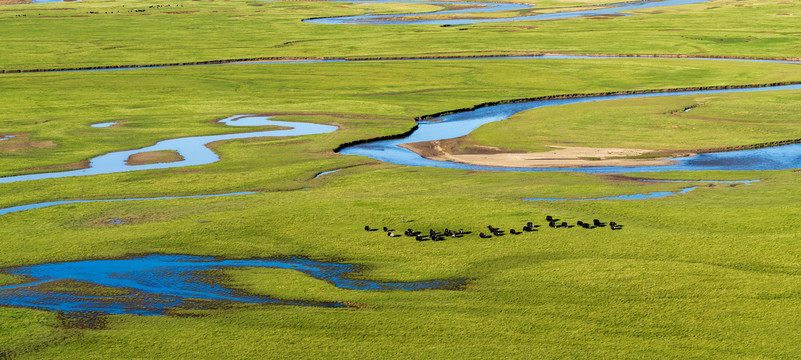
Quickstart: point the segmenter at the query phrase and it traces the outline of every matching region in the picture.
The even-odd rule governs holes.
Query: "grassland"
[[[464,139],[464,143],[500,146],[512,150],[531,152],[552,150],[551,146],[619,147],[638,149],[660,150],[668,152],[701,150],[730,147],[734,144],[746,145],[801,138],[801,114],[796,106],[801,102],[801,93],[792,90],[764,93],[754,92],[742,94],[708,95],[633,99],[542,108],[521,113],[506,121],[485,125]]]
[[[219,198],[63,205],[0,216],[0,267],[160,252],[244,258],[290,255],[357,263],[365,267],[356,277],[401,281],[453,278],[471,279],[464,291],[348,291],[292,271],[256,269],[226,271],[226,285],[279,298],[346,302],[356,307],[341,309],[243,304],[215,310],[182,311],[178,316],[105,316],[95,329],[75,328],[59,314],[31,309],[0,307],[0,357],[39,358],[611,358],[795,358],[799,356],[801,285],[798,173],[793,171],[635,174],[627,177],[570,173],[498,173],[397,166],[331,152],[340,143],[407,131],[417,116],[498,100],[570,93],[801,81],[801,66],[789,64],[626,58],[583,60],[465,60],[205,66],[100,72],[0,74],[0,135],[18,135],[0,143],[0,176],[54,170],[110,151],[143,147],[161,139],[244,131],[213,123],[233,114],[266,113],[279,119],[337,124],[339,132],[296,138],[264,138],[214,144],[222,160],[206,166],[1,184],[0,207],[56,200],[165,196],[260,190],[265,193]],[[620,19],[562,21],[448,27],[328,27],[299,23],[303,17],[349,14],[364,8],[404,11],[423,6],[290,2],[179,2],[188,13],[170,14],[141,2],[84,1],[80,3],[22,5],[0,15],[1,69],[132,64],[266,56],[390,56],[537,51],[694,54],[781,57],[797,55],[801,43],[793,19],[797,7],[777,1],[743,2],[721,1]],[[569,141],[589,145],[675,149],[738,145],[799,137],[799,92],[768,92],[590,103],[530,111],[477,130],[471,141],[529,151]],[[623,223],[623,231],[544,228],[528,235],[422,242],[360,230],[364,225],[422,229],[463,228],[477,232],[489,224],[507,229],[531,220],[541,224],[549,213],[567,221],[599,219]],[[681,196],[642,201],[524,202],[525,197],[585,198],[680,189],[694,184],[703,187]],[[668,179],[763,180],[749,185],[636,182],[640,175]],[[112,14],[76,18],[88,11],[120,9],[147,8],[147,15]],[[70,8],[35,17],[31,8]],[[0,274],[0,286],[25,280]],[[112,128],[89,128],[90,123],[120,122]],[[706,36],[726,18],[730,27]],[[689,112],[672,115],[675,110],[699,104]],[[317,172],[344,169],[314,180]],[[126,219],[124,224],[109,224],[108,218]],[[619,136],[593,135],[608,129]]]
[[[743,2],[732,0],[716,0],[701,4],[638,11],[636,16],[607,19],[576,19],[552,21],[536,21],[449,27],[429,26],[340,26],[303,23],[303,19],[321,16],[340,16],[374,12],[398,13],[436,10],[435,6],[411,4],[356,4],[317,2],[220,0],[212,2],[198,1],[166,2],[160,5],[183,5],[178,7],[149,8],[157,4],[131,0],[21,5],[4,8],[0,15],[0,22],[4,35],[0,40],[4,55],[0,60],[0,70],[167,63],[266,57],[371,57],[500,54],[515,52],[549,52],[639,54],[679,54],[770,57],[799,57],[798,26],[799,8],[790,2],[776,0]],[[566,5],[552,2],[541,7]],[[725,27],[718,26],[724,19],[730,19]],[[128,13],[137,9],[146,11]]]

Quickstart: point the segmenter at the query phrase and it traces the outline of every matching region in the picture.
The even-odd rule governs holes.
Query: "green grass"
[[[801,113],[797,106],[801,101],[801,91],[789,91],[762,92],[631,99],[556,106],[527,111],[516,115],[505,121],[485,125],[467,137],[466,141],[509,149],[532,152],[553,150],[549,146],[580,146],[606,148],[624,148],[675,151],[689,151],[756,144],[801,138]],[[684,108],[699,106],[685,112]]]
[[[356,4],[317,2],[220,0],[212,2],[200,1],[184,1],[181,8],[147,8],[154,3],[137,1],[87,1],[73,3],[36,4],[7,7],[9,11],[0,13],[0,30],[4,35],[0,41],[4,54],[0,61],[0,69],[52,68],[184,62],[263,57],[353,57],[462,55],[541,51],[578,53],[675,54],[777,57],[797,57],[801,50],[797,20],[800,10],[790,2],[777,0],[744,3],[732,0],[717,0],[703,4],[640,10],[635,16],[608,19],[577,19],[486,24],[451,27],[433,25],[413,26],[339,26],[302,23],[302,19],[323,16],[340,16],[374,12],[434,11],[435,6],[412,4]],[[133,9],[145,9],[145,13],[127,13]],[[540,7],[561,6],[553,2]],[[187,10],[191,13],[168,13]],[[87,14],[91,10],[102,14]]]
[[[243,258],[291,255],[361,264],[362,270],[353,277],[383,281],[413,281],[449,278],[470,279],[464,291],[351,291],[287,269],[229,269],[223,278],[230,287],[283,299],[339,301],[356,306],[348,309],[243,304],[212,310],[185,310],[175,316],[106,316],[100,329],[78,329],[56,312],[0,307],[0,357],[42,358],[799,358],[801,325],[794,315],[801,309],[798,222],[801,210],[797,171],[632,174],[624,177],[573,173],[501,173],[397,166],[331,152],[340,143],[407,131],[414,117],[491,101],[559,94],[800,81],[799,65],[688,60],[600,59],[592,60],[501,60],[204,66],[107,72],[0,74],[0,135],[18,135],[0,143],[0,176],[55,170],[53,166],[79,163],[106,152],[147,146],[161,139],[249,131],[213,123],[234,114],[273,113],[278,119],[336,124],[341,129],[333,133],[294,138],[261,138],[215,145],[222,161],[205,166],[0,184],[0,208],[43,201],[185,195],[259,190],[265,193],[228,197],[61,205],[0,216],[0,267],[156,253],[189,254]],[[175,8],[148,9],[145,15],[128,16],[127,9],[151,6],[141,1],[87,1],[76,3],[22,5],[0,11],[0,69],[159,63],[264,56],[394,56],[537,51],[692,54],[738,56],[798,56],[797,5],[780,1],[716,1],[698,5],[644,11],[633,17],[440,27],[432,26],[344,27],[303,24],[299,19],[374,11],[405,11],[435,8],[425,5],[218,1],[179,2],[188,14],[167,14]],[[799,137],[799,91],[787,91],[598,102],[533,110],[475,131],[473,141],[534,152],[549,144],[680,149],[738,145]],[[490,224],[507,230],[531,220],[543,226],[546,214],[571,222],[596,218],[625,225],[622,231],[541,228],[537,233],[481,239],[476,234]],[[424,243],[362,230],[363,226],[424,229],[464,228],[475,232],[466,238]],[[587,198],[676,190],[696,184],[700,188],[683,195],[650,200],[523,202],[528,197]],[[636,182],[639,177],[694,180],[763,180],[750,185]],[[80,286],[79,292],[112,293],[120,290]],[[20,283],[23,278],[0,274],[0,285]],[[89,11],[118,11],[122,13],[75,18]],[[89,124],[111,121],[121,125],[96,130]],[[548,1],[539,7],[564,6],[572,2]],[[703,103],[689,112],[672,115],[672,111]],[[344,169],[314,180],[315,173]],[[109,218],[126,219],[126,224],[110,224]],[[593,136],[608,129],[616,136]]]
[[[235,271],[233,283],[257,293],[292,299],[338,300],[363,305],[363,309],[339,310],[251,305],[205,312],[201,318],[110,316],[107,330],[86,331],[69,343],[34,355],[76,357],[91,348],[94,357],[164,356],[177,357],[213,352],[229,356],[252,357],[266,351],[273,356],[367,356],[376,351],[383,356],[419,355],[446,357],[448,348],[469,357],[538,355],[545,356],[638,356],[793,356],[796,343],[792,337],[775,338],[776,334],[795,334],[797,323],[777,320],[797,305],[798,253],[792,222],[799,210],[795,193],[796,172],[758,174],[767,179],[750,186],[704,188],[683,196],[649,201],[525,203],[519,197],[570,191],[575,196],[664,189],[681,185],[620,183],[582,174],[472,174],[460,171],[387,168],[336,173],[323,188],[224,199],[128,204],[89,204],[6,216],[3,234],[5,250],[17,254],[12,263],[40,262],[47,258],[70,259],[113,256],[151,251],[247,257],[269,254],[301,254],[315,258],[337,258],[369,266],[361,275],[373,279],[410,281],[446,277],[473,278],[466,291],[386,292],[344,291],[298,274],[277,278],[287,271]],[[623,231],[543,230],[535,234],[480,240],[476,236],[437,243],[419,243],[407,238],[388,239],[383,234],[362,232],[360,224],[399,226],[402,214],[417,228],[464,226],[475,231],[488,222],[506,228],[530,219],[542,219],[548,213],[567,220],[616,219],[627,226]],[[156,213],[162,216],[156,221],[117,226],[89,226],[97,217],[134,217]],[[23,219],[39,218],[37,239],[12,235],[32,226]],[[437,207],[419,207],[418,203],[437,203]],[[152,336],[157,329],[167,336]]]
[[[752,356],[768,354],[793,357],[796,349],[793,337],[767,342],[779,333],[796,334],[796,323],[773,321],[798,304],[792,291],[799,273],[793,219],[800,213],[795,188],[797,172],[659,174],[661,178],[710,179],[766,179],[754,185],[706,187],[679,197],[641,201],[527,203],[523,197],[594,197],[681,189],[689,184],[632,182],[601,176],[568,173],[516,174],[399,167],[329,152],[340,142],[406,130],[413,116],[497,99],[585,91],[792,80],[796,66],[690,61],[622,59],[584,61],[537,61],[506,61],[233,66],[157,69],[124,72],[8,75],[5,131],[24,130],[34,139],[55,141],[47,156],[19,151],[20,159],[5,161],[7,175],[38,160],[45,164],[67,163],[112,150],[146,145],[168,133],[172,137],[232,131],[208,122],[236,113],[302,112],[285,118],[341,124],[343,131],[294,139],[270,138],[231,142],[215,147],[224,160],[202,167],[4,184],[3,206],[60,199],[135,197],[262,190],[268,193],[225,198],[64,205],[0,216],[0,264],[7,266],[157,252],[224,256],[241,258],[295,255],[352,262],[367,266],[357,277],[381,280],[472,279],[467,291],[364,292],[340,290],[297,273],[274,270],[241,270],[230,273],[232,286],[282,298],[348,302],[360,308],[342,310],[253,305],[200,312],[201,318],[109,316],[103,330],[63,330],[55,314],[33,310],[1,309],[25,316],[8,320],[15,340],[3,350],[35,357],[187,357],[213,353],[231,357],[254,357],[268,352],[272,357],[527,357]],[[474,236],[434,244],[361,231],[363,225],[401,227],[402,215],[417,229],[461,227],[478,232],[488,223],[507,229],[532,219],[541,224],[546,213],[571,221],[599,218],[624,223],[624,231],[542,230],[536,234],[483,240]],[[793,99],[766,93],[756,99],[793,108]],[[53,94],[38,92],[34,79],[69,90]],[[93,130],[88,124],[122,119],[122,126]],[[707,116],[732,116],[711,103],[697,109],[711,112]],[[314,173],[360,164],[313,181]],[[652,78],[649,73],[675,73],[671,80]],[[131,221],[118,226],[105,222],[112,217]],[[281,83],[295,84],[290,95]],[[592,111],[608,109],[601,102]],[[84,135],[83,143],[69,136]]]
[[[4,141],[0,148],[21,144],[18,148],[5,151],[0,160],[0,173],[5,176],[22,172],[42,172],[38,168],[83,161],[110,151],[144,147],[166,138],[246,131],[211,123],[234,114],[267,113],[283,114],[282,119],[339,124],[346,128],[334,133],[312,137],[311,151],[320,153],[348,141],[403,132],[413,125],[410,120],[417,116],[498,100],[570,93],[776,82],[801,79],[798,65],[685,60],[621,59],[593,60],[515,60],[378,62],[338,64],[290,64],[210,66],[82,73],[6,74],[0,92],[5,104],[0,120],[0,134],[29,134],[29,138]],[[109,128],[90,128],[89,124],[116,121],[121,125]],[[58,94],[42,93],[41,82],[53,89],[61,89]],[[52,142],[55,147],[37,148],[36,143]],[[714,137],[719,129],[707,128],[705,134]],[[576,105],[580,110],[590,106],[609,106],[603,103],[598,105]],[[729,145],[741,145],[745,143],[732,140]],[[671,111],[672,106],[659,111]]]

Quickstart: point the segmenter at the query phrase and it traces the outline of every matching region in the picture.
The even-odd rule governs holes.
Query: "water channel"
[[[439,5],[449,5],[472,6],[467,9],[445,10],[423,13],[391,14],[369,14],[339,17],[333,17],[306,19],[305,22],[321,24],[348,25],[464,25],[482,23],[539,20],[551,20],[593,16],[626,16],[623,12],[662,7],[703,3],[712,0],[654,0],[636,1],[599,5],[599,8],[588,10],[566,11],[562,12],[493,18],[489,17],[480,18],[482,13],[525,10],[535,7],[531,5],[507,3],[463,2],[425,1],[418,2],[411,1],[375,0],[369,1],[335,0],[340,2],[357,3],[417,3]],[[477,14],[475,18],[438,19],[434,17],[455,14]],[[427,16],[424,18],[414,18],[420,16]]]

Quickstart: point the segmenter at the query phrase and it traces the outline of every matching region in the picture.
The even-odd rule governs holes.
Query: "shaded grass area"
[[[801,138],[801,112],[797,106],[801,101],[801,93],[797,91],[778,91],[764,93],[758,92],[617,100],[558,106],[536,109],[517,114],[506,120],[483,126],[464,139],[464,143],[476,143],[532,152],[553,150],[547,145],[560,146],[615,147],[671,151],[689,151],[730,147],[735,144],[746,145]]]
[[[790,2],[775,0],[762,1],[758,3],[722,0],[692,5],[640,10],[633,16],[604,19],[576,19],[516,22],[449,27],[429,26],[340,26],[303,23],[302,19],[323,16],[340,16],[367,13],[399,13],[437,10],[438,6],[415,4],[353,4],[333,2],[259,1],[224,0],[211,2],[185,1],[170,3],[173,7],[151,8],[155,3],[136,1],[88,1],[80,2],[5,6],[0,13],[0,30],[4,35],[0,42],[6,56],[0,57],[0,69],[24,69],[167,63],[265,57],[327,57],[473,55],[529,51],[553,51],[577,53],[676,54],[777,57],[797,57],[801,50],[797,20],[800,10]],[[543,11],[569,3],[544,3],[533,11]],[[728,24],[725,28],[716,25],[721,22]]]

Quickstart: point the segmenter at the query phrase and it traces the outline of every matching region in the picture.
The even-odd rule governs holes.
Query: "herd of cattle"
[[[441,233],[429,228],[428,235],[410,228],[404,231],[403,235],[396,234],[394,230],[387,227],[382,227],[383,231],[390,237],[397,237],[402,236],[413,237],[418,241],[425,241],[429,240],[438,241],[444,240],[448,237],[456,238],[473,233],[464,229],[452,230],[446,228]],[[566,222],[549,215],[544,219],[548,222],[548,227],[553,228],[569,228],[578,227],[586,229],[592,229],[606,227],[608,226],[611,230],[620,230],[624,226],[612,221],[605,223],[597,219],[593,219],[592,223],[585,222],[580,220],[576,222],[576,225],[570,225]],[[527,222],[522,228],[521,232],[513,228],[509,230],[508,234],[517,235],[537,231],[540,225],[536,225],[531,222]],[[479,238],[491,238],[494,236],[502,236],[506,233],[499,228],[487,224],[488,233],[480,232]],[[378,231],[378,228],[371,228],[369,225],[364,227],[364,231]]]

